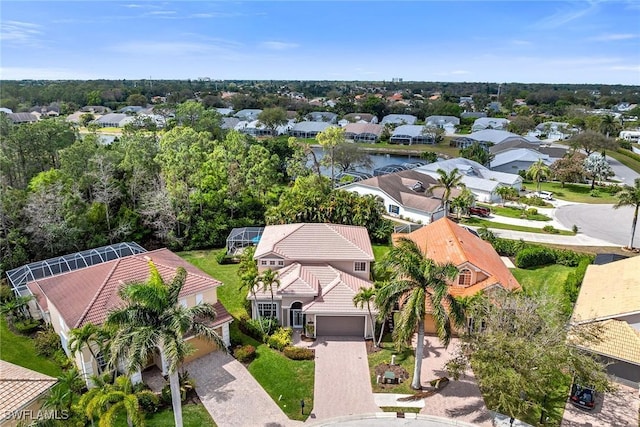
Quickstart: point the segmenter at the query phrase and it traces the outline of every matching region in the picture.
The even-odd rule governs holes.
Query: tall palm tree
[[[618,202],[613,207],[617,209],[624,206],[634,206],[634,213],[632,223],[631,234],[628,248],[633,250],[633,244],[638,218],[640,207],[640,178],[636,178],[634,182],[634,186],[625,185],[621,191],[617,193]]]
[[[257,315],[259,319],[260,316],[257,308],[256,289],[257,279],[259,275],[256,262],[253,258],[255,253],[256,246],[249,246],[244,249],[240,257],[239,267],[237,273],[240,279],[240,289],[246,289],[253,297],[252,309]]]
[[[417,390],[422,388],[420,381],[425,332],[424,325],[428,306],[436,326],[438,337],[445,347],[449,344],[452,332],[452,323],[456,326],[462,326],[464,322],[463,308],[448,292],[448,283],[458,275],[458,269],[451,263],[439,264],[428,258],[414,241],[402,237],[396,245],[389,251],[380,264],[380,268],[390,271],[390,280],[377,291],[376,304],[381,307],[399,304],[399,316],[393,332],[393,338],[397,345],[403,345],[409,342],[417,330],[417,340],[414,372],[411,387]]]
[[[452,207],[456,210],[458,218],[459,220],[463,213],[467,213],[469,209],[475,201],[475,196],[468,188],[464,188],[458,196],[453,199],[451,203]]]
[[[377,346],[375,338],[375,320],[372,314],[371,307],[371,303],[375,301],[376,289],[372,286],[367,288],[363,287],[359,291],[353,298],[353,302],[355,306],[362,309],[366,305],[369,315],[369,319],[371,324],[372,336],[373,341],[375,346]]]
[[[217,343],[220,350],[225,348],[219,336],[206,322],[215,319],[216,313],[214,307],[208,303],[201,303],[192,307],[183,307],[179,302],[179,295],[186,279],[186,270],[181,267],[177,269],[176,274],[171,283],[166,284],[153,263],[150,261],[150,277],[145,283],[131,283],[124,286],[119,290],[119,296],[124,301],[124,306],[109,313],[105,324],[115,330],[110,347],[110,363],[117,367],[119,361],[124,363],[127,373],[135,372],[144,366],[148,358],[156,349],[160,349],[167,362],[175,423],[176,427],[182,427],[181,395],[177,368],[191,350],[184,337],[188,332]]]
[[[600,132],[608,138],[613,134],[617,134],[619,127],[619,125],[615,119],[613,115],[608,114],[601,117],[600,126],[599,125]]]
[[[107,333],[101,328],[89,323],[87,323],[81,327],[70,330],[69,349],[72,354],[79,352],[86,346],[94,360],[98,361],[98,358],[93,349],[94,344],[98,346],[99,352],[104,352],[104,345],[107,340]],[[98,370],[98,374],[102,374],[102,368],[98,362],[97,364]]]
[[[144,418],[138,399],[133,387],[131,380],[128,376],[120,376],[115,379],[114,384],[111,384],[103,378],[94,378],[94,381],[97,385],[82,396],[78,403],[78,407],[83,409],[84,415],[92,421],[96,416],[99,420],[98,427],[114,427],[117,415],[124,412],[127,418],[127,423],[129,427],[139,427],[145,425]]]
[[[448,173],[444,170],[440,168],[436,170],[439,176],[437,180],[438,182],[431,189],[441,188],[444,190],[443,195],[442,204],[445,210],[445,215],[448,215],[449,211],[449,202],[451,195],[452,189],[456,188],[456,187],[461,185],[462,176],[457,168],[455,168]]]
[[[271,296],[271,307],[274,308],[274,286],[277,290],[281,284],[278,272],[274,270],[268,269],[263,271],[257,279],[257,280],[261,286],[262,291],[265,292],[269,291]],[[269,325],[269,329],[268,333],[271,333],[272,325],[270,321]]]
[[[530,166],[526,173],[529,178],[533,180],[537,183],[537,191],[540,191],[540,184],[543,179],[547,179],[551,174],[551,171],[549,167],[543,163],[542,159],[538,159],[535,163]]]
[[[57,378],[58,382],[53,386],[44,402],[43,406],[50,409],[70,411],[74,401],[75,396],[80,394],[85,385],[84,381],[75,367],[64,372]]]

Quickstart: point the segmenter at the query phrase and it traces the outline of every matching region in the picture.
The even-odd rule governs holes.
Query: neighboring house
[[[378,123],[378,119],[376,115],[368,113],[349,113],[342,118],[351,123],[367,123],[376,124]]]
[[[109,312],[118,307],[122,302],[118,295],[118,291],[124,284],[145,281],[149,275],[149,262],[153,262],[162,277],[167,281],[173,280],[178,267],[183,267],[187,272],[187,277],[183,288],[179,296],[181,305],[192,306],[202,302],[212,303],[218,315],[212,325],[227,346],[230,345],[229,328],[232,319],[224,307],[217,299],[217,288],[222,284],[167,249],[159,249],[154,251],[140,253],[115,259],[30,281],[26,286],[36,298],[37,308],[32,310],[34,317],[42,317],[51,325],[61,338],[62,345],[66,353],[73,358],[80,372],[90,385],[89,378],[98,372],[98,366],[104,367],[106,363],[104,356],[95,349],[97,361],[86,346],[83,351],[71,355],[68,344],[71,330],[89,323],[98,326],[103,324]],[[193,347],[195,351],[184,360],[189,361],[215,350],[215,345],[198,337],[193,336],[186,339]],[[166,362],[159,349],[148,366],[157,365],[163,374],[167,374]],[[141,372],[132,375],[132,381],[137,382],[141,381]],[[76,264],[79,258],[71,257]]]
[[[262,109],[244,109],[235,113],[234,116],[235,117],[239,118],[240,120],[249,121],[257,120],[259,115],[262,113]]]
[[[336,124],[338,118],[337,114],[329,112],[312,112],[306,115],[309,121],[320,122],[327,122],[332,124]]]
[[[233,114],[234,110],[231,108],[214,108],[217,112],[223,116],[229,116],[229,115]]]
[[[222,120],[221,128],[226,130],[233,129],[237,126],[240,121],[241,120],[235,117],[223,117]]]
[[[536,128],[528,133],[529,136],[542,137],[547,140],[558,141],[568,139],[579,131],[568,123],[562,122],[544,122],[537,125]]]
[[[485,110],[497,113],[498,112],[500,112],[502,108],[502,104],[499,102],[494,101],[489,103],[486,105]]]
[[[16,427],[20,425],[29,425],[38,418],[38,411],[42,408],[43,400],[49,391],[56,383],[57,379],[11,363],[0,360],[0,427]]]
[[[134,119],[133,117],[123,113],[110,113],[90,122],[101,127],[124,127],[127,123],[131,123]]]
[[[321,132],[334,125],[327,122],[322,122],[302,121],[304,122],[295,123],[289,132],[290,136],[305,138],[314,138]]]
[[[444,130],[447,135],[453,135],[456,131],[456,127],[460,125],[460,120],[458,117],[450,116],[430,116],[425,119],[425,125],[428,127],[434,127],[439,128]]]
[[[376,124],[366,123],[348,123],[344,126],[345,132],[345,138],[359,142],[376,142],[380,137],[384,129],[384,126]]]
[[[458,269],[459,274],[448,287],[449,294],[455,297],[470,297],[482,291],[488,292],[492,290],[501,288],[509,291],[520,290],[520,285],[495,250],[490,244],[454,222],[447,218],[442,218],[411,233],[393,236],[395,240],[401,236],[414,241],[428,258],[440,264],[451,263]],[[433,318],[430,314],[425,320],[425,333],[436,334],[436,330]]]
[[[520,191],[523,180],[519,175],[515,174],[493,171],[485,167],[474,161],[463,158],[453,158],[455,159],[444,160],[428,164],[414,169],[416,171],[430,176],[437,180],[439,176],[437,170],[441,169],[449,173],[456,168],[462,176],[461,182],[473,193],[478,201],[487,202],[498,202],[501,200],[496,190],[501,186],[508,186]]]
[[[621,139],[632,142],[640,142],[640,130],[626,130],[620,132],[619,137]]]
[[[142,112],[145,108],[141,106],[126,106],[118,110],[119,113],[130,114],[136,114]]]
[[[433,177],[411,170],[400,172],[382,175],[349,184],[341,187],[342,190],[350,191],[362,195],[371,195],[381,198],[389,215],[402,217],[414,222],[427,224],[445,215],[442,200],[442,189],[430,190],[437,182]],[[452,198],[458,194],[458,190],[453,190]]]
[[[486,148],[513,142],[525,142],[532,144],[540,141],[532,137],[528,138],[508,131],[491,129],[486,129],[473,132],[467,135],[453,139],[451,145],[460,148],[465,148],[476,143],[478,143]]]
[[[84,106],[86,107],[82,107],[81,111],[84,113],[100,114],[101,115],[107,114],[112,112],[112,110],[107,107],[101,106]]]
[[[487,114],[484,112],[480,112],[466,111],[462,113],[461,114],[461,119],[472,118],[476,119],[481,118],[487,117]]]
[[[550,159],[550,156],[537,151],[525,148],[517,148],[499,152],[490,163],[490,169],[494,171],[517,174],[520,171],[526,171],[535,163],[540,159],[547,166],[551,165],[555,159]]]
[[[385,124],[398,125],[413,125],[417,121],[417,117],[412,115],[402,114],[388,114],[390,115],[384,116],[380,124],[385,125]]]
[[[366,228],[361,227],[331,224],[300,224],[273,225],[265,227],[254,256],[260,273],[267,269],[277,270],[280,286],[273,289],[274,299],[272,304],[270,292],[256,289],[256,295],[249,293],[248,299],[252,301],[252,317],[276,317],[283,326],[301,329],[312,324],[316,336],[348,336],[371,337],[371,327],[367,309],[356,308],[351,299],[363,288],[372,287],[371,268],[374,257],[369,237]]]
[[[590,324],[597,328],[594,332],[598,335],[599,340],[587,343],[573,342],[579,347],[601,356],[604,362],[609,363],[606,370],[620,381],[635,387],[640,386],[640,255],[602,265],[590,265],[587,269],[571,318],[572,325]]]
[[[0,113],[11,114],[14,112],[10,109],[5,107],[0,107]]]
[[[421,125],[401,125],[394,129],[390,138],[390,143],[405,144],[434,144],[435,140],[432,133],[425,133],[425,127]]]
[[[254,120],[250,122],[242,121],[242,126],[236,125],[236,129],[243,133],[258,137],[263,136],[272,136],[272,131],[263,124],[258,120]],[[276,135],[283,135],[288,133],[293,126],[293,122],[289,120],[286,124],[277,126],[276,129]]]
[[[540,153],[549,157],[552,162],[563,157],[567,154],[568,150],[566,147],[556,146],[551,146],[547,144],[533,143],[523,140],[509,140],[511,141],[500,143],[500,144],[489,147],[489,153],[496,155],[503,152],[516,149],[525,149],[534,151]]]
[[[508,126],[510,120],[502,118],[480,117],[482,118],[477,118],[472,126],[472,132],[488,129],[501,130],[505,130]]]
[[[26,113],[22,112],[24,113],[14,113],[6,114],[6,115],[10,121],[11,120],[14,124],[31,123],[38,121],[38,117],[35,115],[31,113]]]

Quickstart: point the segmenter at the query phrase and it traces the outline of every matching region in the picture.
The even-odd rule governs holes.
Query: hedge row
[[[494,248],[502,256],[516,257],[516,266],[520,268],[526,268],[554,263],[567,266],[574,267],[578,266],[583,259],[588,259],[590,264],[593,260],[593,256],[587,254],[575,252],[570,250],[548,248],[543,246],[524,242],[523,240],[512,240],[497,238],[490,241]],[[521,260],[519,264],[518,260],[519,256]]]

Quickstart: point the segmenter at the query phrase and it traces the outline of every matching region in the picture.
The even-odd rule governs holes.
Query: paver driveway
[[[224,352],[213,352],[186,364],[185,367],[196,383],[196,390],[203,404],[219,427],[228,427],[266,426],[270,427],[302,425],[301,422],[290,420],[240,362]]]
[[[311,347],[315,349],[315,364],[314,408],[307,422],[312,423],[316,421],[336,417],[358,414],[372,413],[381,411],[374,402],[368,365],[365,343],[362,338],[332,337],[324,337],[317,340]]]
[[[580,409],[567,401],[561,427],[600,427],[637,426],[640,401],[637,388],[633,388],[623,385],[618,385],[618,390],[600,396],[596,401],[596,407],[590,411]]]

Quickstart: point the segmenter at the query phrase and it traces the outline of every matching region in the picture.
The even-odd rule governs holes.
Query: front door
[[[304,324],[304,315],[301,309],[293,309],[292,312],[292,327],[295,328],[302,328]]]

